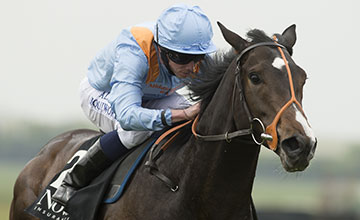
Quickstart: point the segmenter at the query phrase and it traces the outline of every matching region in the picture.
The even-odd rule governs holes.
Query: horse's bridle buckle
[[[225,139],[227,143],[231,143],[231,138],[229,138],[229,132],[228,131],[224,134],[225,138]]]

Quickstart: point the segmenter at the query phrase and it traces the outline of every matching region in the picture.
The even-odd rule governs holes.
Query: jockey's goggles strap
[[[279,120],[283,112],[293,103],[295,103],[299,108],[303,115],[305,116],[304,112],[300,103],[296,100],[293,83],[291,71],[283,51],[279,46],[278,49],[285,64],[288,75],[289,82],[291,94],[291,98],[290,99],[280,110],[275,117],[273,121],[270,125],[266,127],[266,133],[272,135],[273,139],[267,141],[269,148],[275,151],[277,147],[278,142],[278,138],[276,128]],[[277,40],[276,36],[273,36],[275,43]]]

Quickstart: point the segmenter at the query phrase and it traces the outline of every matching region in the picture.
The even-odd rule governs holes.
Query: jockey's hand
[[[187,120],[191,120],[195,118],[198,114],[200,110],[200,102],[197,103],[185,109],[183,109],[184,117]]]
[[[200,110],[200,102],[197,103],[185,109],[173,109],[171,110],[172,114],[172,123],[173,123],[186,120],[191,120],[195,118],[198,114]]]

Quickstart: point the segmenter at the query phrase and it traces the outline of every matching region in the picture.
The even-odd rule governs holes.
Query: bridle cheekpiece
[[[289,66],[282,49],[286,49],[286,47],[278,43],[276,38],[274,35],[274,42],[262,42],[251,45],[244,49],[238,56],[236,62],[236,68],[235,72],[236,78],[236,82],[234,85],[234,92],[236,91],[235,87],[238,87],[240,94],[240,100],[243,104],[251,128],[239,130],[232,132],[226,132],[225,134],[213,135],[201,135],[196,133],[196,129],[197,123],[199,119],[197,116],[194,121],[192,127],[192,131],[195,137],[202,140],[207,141],[213,141],[226,140],[229,144],[232,139],[240,136],[251,135],[253,140],[257,145],[261,145],[266,141],[270,149],[276,151],[278,139],[277,134],[276,127],[281,115],[287,107],[288,108],[294,102],[300,109],[303,115],[305,116],[300,103],[296,100],[294,90],[291,72]],[[241,61],[240,61],[244,54],[255,48],[259,47],[261,46],[268,46],[277,47],[285,64],[287,70],[290,86],[291,93],[291,97],[289,101],[282,107],[275,117],[272,123],[268,126],[266,128],[260,119],[252,117],[247,104],[245,97],[243,93],[243,89],[242,85],[240,81],[241,67]],[[262,130],[259,141],[255,136],[254,128],[257,122],[260,126]]]

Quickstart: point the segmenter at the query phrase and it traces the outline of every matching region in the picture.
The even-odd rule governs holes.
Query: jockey
[[[211,39],[213,35],[211,24],[208,18],[198,6],[191,7],[183,4],[178,4],[167,9],[161,14],[156,23],[146,23],[134,26],[123,30],[117,38],[98,53],[92,61],[88,69],[87,77],[81,82],[80,89],[81,106],[86,116],[106,134],[93,144],[88,151],[65,177],[61,185],[53,195],[53,199],[64,205],[78,189],[87,185],[91,180],[97,176],[114,161],[124,155],[132,148],[140,144],[152,135],[154,131],[159,131],[179,121],[192,119],[199,113],[199,104],[190,105],[186,99],[174,91],[185,86],[187,77],[193,77],[198,71],[199,63],[205,55],[214,52],[216,48]]]

